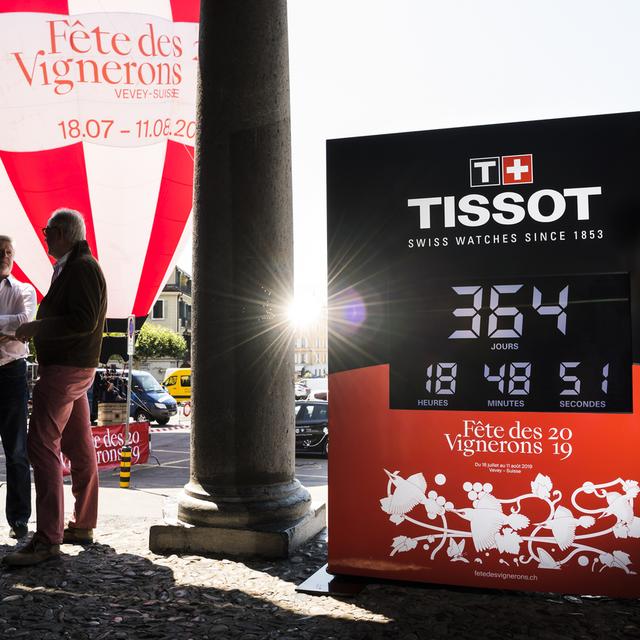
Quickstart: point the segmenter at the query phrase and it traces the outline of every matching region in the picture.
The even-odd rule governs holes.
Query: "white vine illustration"
[[[634,500],[640,492],[638,481],[618,479],[598,484],[586,481],[572,493],[569,505],[562,505],[562,492],[554,490],[551,478],[539,472],[530,485],[531,491],[513,498],[499,498],[494,495],[492,484],[466,481],[462,485],[472,506],[458,507],[434,489],[427,491],[427,481],[421,472],[404,478],[399,471],[390,472],[385,469],[388,478],[387,495],[380,500],[381,509],[396,526],[405,523],[421,528],[421,535],[411,536],[401,535],[393,538],[390,555],[421,549],[433,560],[444,548],[449,561],[469,563],[475,550],[474,563],[482,564],[489,551],[495,550],[501,555],[500,564],[520,566],[535,563],[539,569],[558,570],[574,559],[583,567],[589,566],[592,572],[619,569],[630,575],[637,573],[630,569],[631,557],[621,549],[610,552],[597,547],[596,539],[611,536],[619,539],[640,538],[640,518],[634,515]],[[546,519],[532,523],[524,507],[532,500],[545,502]],[[596,508],[588,508],[580,503],[585,495],[592,495],[602,503]],[[447,478],[439,472],[434,479],[436,485],[443,486]]]

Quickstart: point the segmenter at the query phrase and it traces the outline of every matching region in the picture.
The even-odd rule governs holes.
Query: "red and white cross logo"
[[[502,182],[504,185],[511,184],[525,184],[533,182],[533,161],[532,154],[521,155],[502,156]]]

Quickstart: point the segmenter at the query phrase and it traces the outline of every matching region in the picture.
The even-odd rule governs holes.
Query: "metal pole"
[[[121,449],[120,464],[120,488],[129,488],[131,473],[131,448],[129,442],[129,430],[131,402],[132,372],[135,338],[135,315],[128,316],[127,329],[128,375],[126,408],[125,433],[124,444]]]
[[[129,444],[129,428],[131,404],[132,376],[133,357],[135,349],[135,316],[131,314],[128,318],[127,329],[127,335],[128,372],[127,395],[125,430],[125,444]]]

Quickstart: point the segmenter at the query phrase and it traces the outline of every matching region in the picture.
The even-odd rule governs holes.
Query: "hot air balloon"
[[[53,210],[66,206],[84,213],[89,245],[100,263],[107,279],[109,302],[107,317],[113,319],[147,315],[189,234],[192,199],[199,0],[0,0],[0,123],[0,232],[14,237],[17,249],[15,276],[31,282],[41,296],[47,291],[51,277],[51,263],[41,230]]]

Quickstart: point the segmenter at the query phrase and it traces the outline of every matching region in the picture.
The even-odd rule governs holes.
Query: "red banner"
[[[333,573],[520,590],[555,591],[634,597],[638,594],[637,556],[640,549],[640,519],[635,513],[634,500],[638,494],[637,452],[640,447],[637,414],[596,415],[586,414],[392,411],[388,409],[389,367],[377,366],[331,375],[331,456],[329,486],[330,520],[329,570]],[[634,403],[640,407],[640,367],[634,366]],[[616,443],[615,455],[606,454],[605,442]]]
[[[96,456],[99,470],[115,469],[120,466],[120,451],[125,442],[125,424],[92,427],[92,435],[96,452]],[[130,425],[130,444],[132,453],[131,464],[143,464],[148,461],[149,453],[149,422],[135,422]],[[70,471],[69,460],[63,455],[63,475],[69,475]]]

